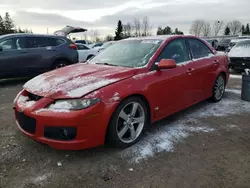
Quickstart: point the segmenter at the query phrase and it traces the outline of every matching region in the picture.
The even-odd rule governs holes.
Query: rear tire
[[[61,68],[68,65],[68,62],[64,60],[57,60],[54,64],[53,63],[52,70],[56,69]]]
[[[213,87],[213,91],[212,89],[213,94],[211,98],[212,103],[213,102],[217,102],[221,101],[221,100],[223,97],[225,92],[226,82],[225,78],[221,73],[216,79]]]
[[[89,55],[86,60],[88,60],[92,58],[93,57],[95,56],[93,55]]]
[[[115,111],[112,116],[109,124],[106,137],[109,144],[115,147],[120,148],[126,148],[131,146],[135,144],[141,138],[146,127],[148,123],[147,121],[148,119],[148,111],[147,107],[143,101],[138,97],[131,97],[126,99],[120,103]]]

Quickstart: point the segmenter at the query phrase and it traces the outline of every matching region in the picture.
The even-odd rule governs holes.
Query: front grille
[[[67,141],[74,140],[76,137],[77,132],[77,128],[75,127],[54,127],[46,126],[44,129],[44,137],[50,139],[63,141]]]
[[[36,121],[35,119],[25,115],[23,112],[16,112],[16,114],[17,120],[21,128],[25,131],[29,133],[34,134],[36,129]]]
[[[28,92],[27,96],[28,96],[30,101],[37,101],[43,98],[43,97],[33,94],[29,92]]]
[[[245,58],[235,57],[231,57],[230,60],[232,63],[240,63],[243,64],[241,63],[249,64],[250,62],[250,58]]]

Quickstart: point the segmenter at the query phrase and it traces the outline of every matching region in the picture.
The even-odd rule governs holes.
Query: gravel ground
[[[238,188],[250,188],[250,182],[250,115],[250,103],[240,100],[241,79],[234,76],[230,80],[224,99],[216,104],[211,104],[205,101],[190,108],[165,119],[153,125],[142,139],[134,146],[124,150],[120,150],[104,147],[81,151],[58,151],[32,141],[22,134],[16,126],[12,108],[13,100],[26,80],[14,80],[0,81],[0,124],[0,188],[34,188],[38,187],[69,188],[100,187],[104,188],[129,187],[152,188],[156,187],[181,188],[207,187],[222,188],[227,187]]]

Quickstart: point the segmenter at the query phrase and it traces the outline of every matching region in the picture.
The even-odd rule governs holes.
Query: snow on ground
[[[153,156],[160,152],[171,152],[175,151],[175,144],[182,142],[184,142],[186,137],[191,136],[195,133],[209,133],[217,130],[208,126],[210,125],[204,125],[204,123],[201,123],[201,119],[213,116],[221,117],[228,116],[240,113],[250,113],[250,103],[240,99],[240,90],[231,89],[227,89],[225,96],[221,102],[217,103],[208,103],[198,109],[198,107],[189,113],[184,113],[182,117],[178,120],[173,122],[166,125],[162,122],[157,123],[154,128],[147,133],[144,138],[135,145],[119,153],[122,157],[131,159],[131,163],[136,163]],[[237,128],[237,125],[224,125],[224,129],[233,129]]]
[[[242,79],[242,75],[236,75],[230,74],[230,78]]]

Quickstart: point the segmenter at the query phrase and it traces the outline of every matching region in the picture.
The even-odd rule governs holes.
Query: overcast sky
[[[249,9],[250,5],[250,0],[130,0],[58,0],[21,0],[0,0],[0,14],[3,15],[6,11],[10,12],[15,24],[23,28],[27,28],[31,29],[36,33],[46,33],[48,27],[50,34],[66,25],[79,26],[91,29],[98,29],[101,35],[113,34],[116,26],[119,19],[125,22],[131,21],[135,18],[142,18],[147,15],[153,28],[157,28],[159,25],[164,26],[170,25],[173,28],[179,27],[178,28],[188,34],[192,21],[196,19],[205,19],[210,21],[217,20],[225,20],[225,21],[237,19],[244,23],[250,22],[250,13]]]

